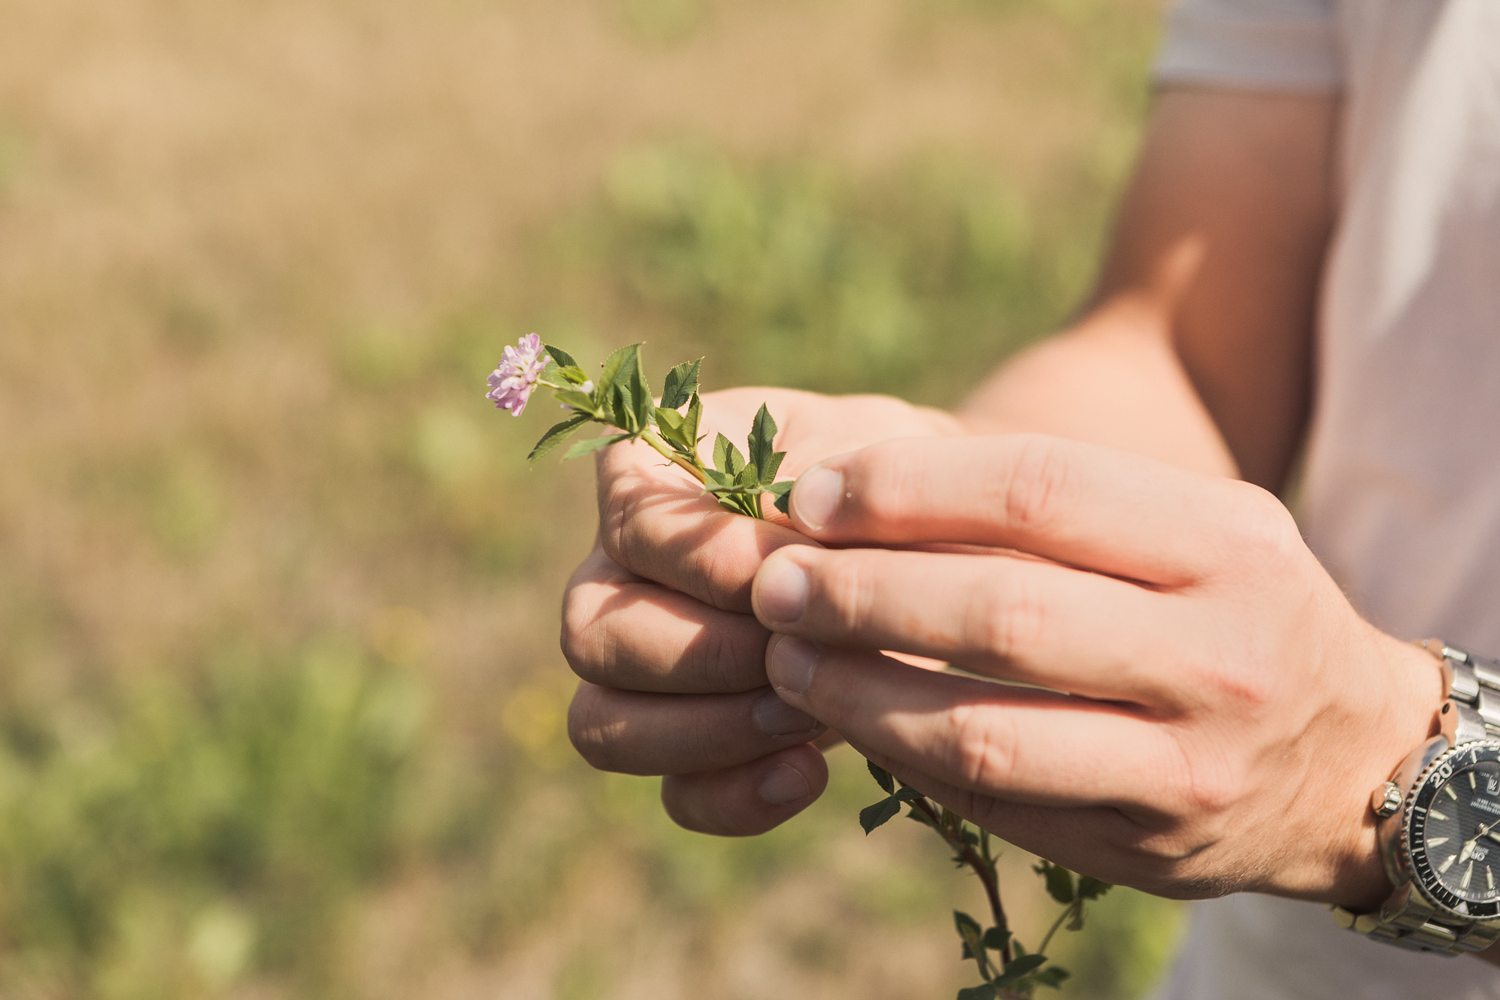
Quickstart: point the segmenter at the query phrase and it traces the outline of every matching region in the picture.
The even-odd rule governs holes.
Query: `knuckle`
[[[1004,713],[988,712],[978,705],[965,704],[953,707],[948,713],[949,730],[953,735],[950,743],[952,755],[951,766],[967,788],[981,791],[1005,788],[1014,769],[1017,749],[1015,729],[1006,722]]]
[[[1019,527],[1035,530],[1045,529],[1054,518],[1056,499],[1065,490],[1070,474],[1068,459],[1055,440],[1042,435],[1027,435],[1020,442],[1013,460],[1010,475],[1003,487],[1000,505],[1007,522]]]
[[[570,705],[568,715],[568,733],[570,741],[576,750],[590,766],[603,771],[619,770],[617,757],[610,737],[615,726],[607,708],[604,690],[585,682],[579,686]]]
[[[1002,662],[1012,660],[1037,647],[1042,640],[1048,626],[1049,612],[1032,587],[1019,579],[1010,579],[993,585],[975,597],[964,619],[963,636],[965,648],[983,650]]]
[[[622,566],[629,568],[631,564],[628,555],[632,534],[630,528],[634,521],[633,512],[636,505],[636,491],[626,489],[620,476],[601,480],[599,485],[600,543],[608,557]]]
[[[907,518],[912,510],[923,508],[922,493],[927,487],[929,470],[924,470],[920,453],[904,444],[885,444],[869,448],[859,456],[853,468],[845,472],[854,483],[874,484],[874,488],[851,488],[854,521],[867,526],[887,526],[900,523]]]
[[[830,624],[847,637],[860,634],[872,617],[871,612],[875,600],[876,576],[858,555],[850,554],[846,556],[837,555],[820,561],[820,565],[809,575],[813,596],[831,618]]]
[[[1283,567],[1304,547],[1300,531],[1293,517],[1279,499],[1267,491],[1250,484],[1236,482],[1229,485],[1238,492],[1239,515],[1228,519],[1226,525],[1228,549],[1232,556],[1243,565],[1266,567]]]

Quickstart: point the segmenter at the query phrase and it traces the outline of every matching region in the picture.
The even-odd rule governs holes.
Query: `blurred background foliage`
[[[502,418],[480,397],[501,346],[534,329],[585,358],[642,338],[655,368],[704,353],[709,386],[761,382],[950,402],[1007,353],[1061,323],[1084,293],[1139,131],[1158,4],[1150,0],[219,0],[187,6],[168,0],[10,0],[0,61],[0,994],[24,998],[296,997],[943,997],[964,980],[947,911],[980,906],[977,888],[909,823],[863,838],[854,815],[875,793],[856,756],[835,752],[831,792],[805,816],[764,838],[728,842],[678,831],[659,811],[654,781],[593,774],[575,759],[562,729],[571,682],[556,648],[558,592],[591,540],[591,476],[585,462],[527,470],[521,457],[546,420]],[[1138,997],[1171,953],[1179,912],[1166,902],[1117,890],[1062,959],[1076,971],[1065,997]],[[1023,851],[1007,852],[1006,890],[1022,937],[1050,913]]]

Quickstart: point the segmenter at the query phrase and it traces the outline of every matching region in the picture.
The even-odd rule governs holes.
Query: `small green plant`
[[[567,351],[543,343],[534,332],[505,348],[501,363],[489,376],[489,400],[518,417],[538,386],[547,387],[571,415],[545,432],[528,456],[532,462],[550,453],[586,424],[598,423],[616,432],[576,443],[563,458],[580,457],[624,441],[642,441],[694,477],[726,509],[752,517],[762,517],[760,495],[771,493],[779,510],[787,512],[792,481],[774,481],[785,454],[772,449],[777,426],[763,403],[755,416],[747,443],[749,459],[721,433],[716,438],[712,468],[705,466],[697,452],[702,405],[697,388],[702,358],[675,366],[667,374],[660,403],[655,402],[641,365],[639,343],[620,348],[608,357],[594,381]],[[955,925],[963,943],[963,957],[975,961],[983,983],[959,991],[958,1000],[1015,1000],[1032,996],[1038,986],[1058,987],[1070,974],[1047,959],[1046,951],[1059,928],[1082,929],[1086,903],[1103,895],[1111,885],[1042,860],[1035,870],[1045,878],[1049,895],[1065,907],[1033,953],[1013,937],[1003,908],[991,836],[903,783],[869,760],[867,768],[887,797],[863,809],[858,818],[867,835],[909,806],[908,816],[934,830],[953,851],[956,865],[970,868],[985,887],[993,925],[986,929],[966,912],[954,911]]]
[[[697,453],[702,406],[697,390],[701,359],[675,366],[666,375],[661,403],[656,404],[640,362],[639,343],[615,350],[602,365],[597,381],[590,377],[565,350],[542,343],[535,333],[521,338],[516,348],[506,347],[503,362],[488,378],[492,389],[486,396],[519,417],[536,386],[546,386],[572,415],[550,428],[527,455],[532,462],[548,454],[586,424],[598,423],[617,432],[576,443],[563,457],[567,459],[583,456],[623,441],[642,441],[697,479],[726,509],[761,519],[760,495],[772,494],[783,513],[792,481],[774,482],[785,453],[772,450],[777,425],[763,404],[755,416],[747,443],[748,458],[722,433],[716,436],[712,467],[705,466]]]
[[[887,797],[863,809],[859,818],[866,835],[898,815],[903,804],[909,807],[908,817],[934,830],[954,853],[955,865],[970,868],[983,884],[989,905],[992,923],[987,929],[965,911],[954,911],[955,927],[962,941],[962,958],[974,960],[983,983],[959,991],[957,1000],[992,1000],[1031,997],[1038,986],[1058,987],[1071,974],[1063,967],[1049,963],[1046,952],[1057,931],[1065,926],[1070,932],[1083,929],[1086,904],[1104,895],[1113,886],[1087,875],[1077,875],[1044,859],[1033,869],[1044,878],[1049,895],[1064,907],[1034,951],[1028,951],[1012,933],[1002,904],[992,836],[983,828],[974,828],[946,807],[937,806],[912,787],[897,782],[891,774],[869,760],[866,766]]]

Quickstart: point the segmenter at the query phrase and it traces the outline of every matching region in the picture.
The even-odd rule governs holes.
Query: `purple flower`
[[[546,366],[548,358],[538,335],[532,333],[520,338],[516,347],[505,346],[501,363],[488,377],[489,391],[485,397],[494,400],[497,408],[506,409],[514,416],[521,415],[541,373]]]

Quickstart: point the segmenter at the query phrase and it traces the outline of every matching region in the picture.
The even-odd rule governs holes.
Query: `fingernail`
[[[801,619],[806,606],[808,595],[808,581],[805,571],[787,557],[777,559],[762,571],[756,582],[755,594],[757,607],[765,620],[780,623],[790,623]]]
[[[780,764],[765,777],[759,787],[759,796],[767,803],[773,805],[781,805],[809,797],[811,793],[811,788],[808,782],[797,770],[786,764]]]
[[[817,648],[813,643],[791,636],[774,637],[768,649],[767,660],[767,674],[775,688],[797,695],[804,695],[810,686],[819,656]]]
[[[774,692],[768,692],[757,701],[752,711],[753,718],[756,725],[767,736],[781,736],[796,733],[810,733],[820,726],[815,718],[785,703]]]
[[[821,466],[814,466],[799,477],[791,495],[791,505],[796,518],[811,529],[821,530],[831,523],[844,499],[844,477],[840,472]]]

